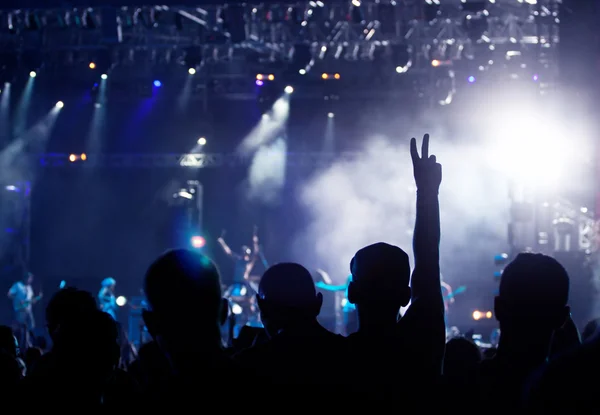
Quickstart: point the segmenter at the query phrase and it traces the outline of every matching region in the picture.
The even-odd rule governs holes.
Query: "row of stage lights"
[[[76,162],[77,161],[86,161],[87,159],[87,154],[83,153],[81,154],[71,154],[69,155],[68,160],[72,163]],[[197,141],[198,146],[203,146],[207,144],[207,141],[205,137],[200,137]]]

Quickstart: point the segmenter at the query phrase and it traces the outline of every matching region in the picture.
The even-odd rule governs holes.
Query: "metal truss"
[[[4,52],[17,51],[36,51],[50,55],[56,52],[90,52],[109,49],[113,61],[146,59],[157,62],[180,63],[191,53],[195,53],[206,61],[226,61],[238,56],[255,56],[267,63],[286,62],[297,59],[299,45],[310,50],[309,60],[345,61],[372,60],[393,55],[389,50],[396,45],[407,46],[406,61],[428,64],[433,60],[450,61],[476,58],[481,49],[503,46],[527,49],[551,64],[551,58],[544,58],[559,40],[558,25],[558,8],[560,0],[492,0],[480,1],[466,0],[347,0],[328,2],[317,1],[244,3],[223,5],[218,4],[194,6],[180,0],[179,5],[129,6],[89,8],[84,6],[65,8],[5,9],[0,12],[0,46]]]
[[[180,168],[193,169],[216,168],[231,168],[247,166],[252,162],[250,158],[231,153],[202,153],[200,154],[124,154],[102,155],[88,155],[85,161],[78,160],[71,162],[68,154],[44,154],[37,156],[41,165],[45,167],[86,168],[94,167],[113,168]],[[312,152],[308,153],[295,153],[289,152],[287,156],[286,165],[300,167],[318,167],[331,165],[334,161],[342,159],[355,160],[361,155],[357,152],[331,153]]]

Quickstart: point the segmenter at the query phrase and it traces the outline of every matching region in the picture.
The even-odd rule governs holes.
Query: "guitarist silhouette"
[[[34,297],[32,285],[34,278],[32,273],[26,272],[22,281],[18,281],[12,285],[8,293],[8,297],[13,301],[13,309],[15,313],[15,319],[18,324],[20,333],[20,339],[24,345],[28,345],[30,336],[32,336],[32,332],[35,328],[35,320],[33,315],[32,306],[42,298],[42,293]]]

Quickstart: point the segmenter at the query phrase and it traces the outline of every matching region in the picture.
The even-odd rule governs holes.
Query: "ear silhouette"
[[[146,309],[145,308],[142,312],[142,317],[146,326],[149,332],[153,339],[156,339],[157,331],[157,329],[155,320],[153,312]]]
[[[348,286],[348,300],[351,304],[355,304],[358,300],[358,293],[356,292],[356,288],[355,283],[351,281]]]
[[[220,325],[224,325],[227,320],[229,312],[229,303],[227,299],[222,297],[221,302],[221,306],[220,310],[219,321]]]

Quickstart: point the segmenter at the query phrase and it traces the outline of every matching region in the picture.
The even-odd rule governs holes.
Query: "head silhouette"
[[[55,334],[59,327],[78,315],[92,312],[98,310],[97,304],[95,299],[89,292],[70,287],[57,291],[50,300],[46,308],[46,322],[50,336],[54,340]]]
[[[98,310],[80,313],[62,323],[55,334],[53,350],[59,358],[65,368],[72,373],[76,373],[79,378],[100,381],[107,379],[119,362],[120,354],[120,348],[118,342],[118,328],[116,323],[109,314]]]
[[[499,294],[495,300],[495,313],[503,333],[507,330],[521,330],[529,332],[550,332],[563,325],[570,311],[567,305],[569,292],[569,277],[564,267],[555,259],[545,255],[529,253],[521,253],[507,266],[503,272],[500,283]]]
[[[144,287],[149,306],[143,313],[144,320],[153,338],[170,354],[184,347],[203,347],[208,337],[220,343],[219,327],[227,318],[227,302],[222,298],[220,277],[217,268],[209,258],[197,252],[184,249],[177,249],[166,252],[151,264],[145,276]],[[203,340],[198,344],[190,344],[199,339]]]
[[[18,357],[19,351],[19,347],[18,342],[11,328],[2,324],[0,327],[0,351],[6,353],[15,358]]]
[[[260,282],[257,300],[261,313],[261,317],[268,334],[272,336],[281,330],[299,324],[314,322],[320,311],[322,303],[322,295],[317,292],[310,272],[301,265],[294,263],[280,263],[269,268],[264,274]]]
[[[350,264],[352,279],[348,288],[348,298],[350,302],[356,305],[359,314],[359,318],[367,312],[371,315],[386,316],[397,316],[401,307],[406,306],[410,300],[411,292],[409,285],[410,281],[410,267],[408,255],[398,247],[383,243],[377,243],[363,248],[356,253]]]
[[[474,376],[477,370],[482,357],[479,347],[471,341],[462,337],[457,337],[448,341],[446,345],[446,350],[444,358],[444,375],[453,379],[467,379]]]

